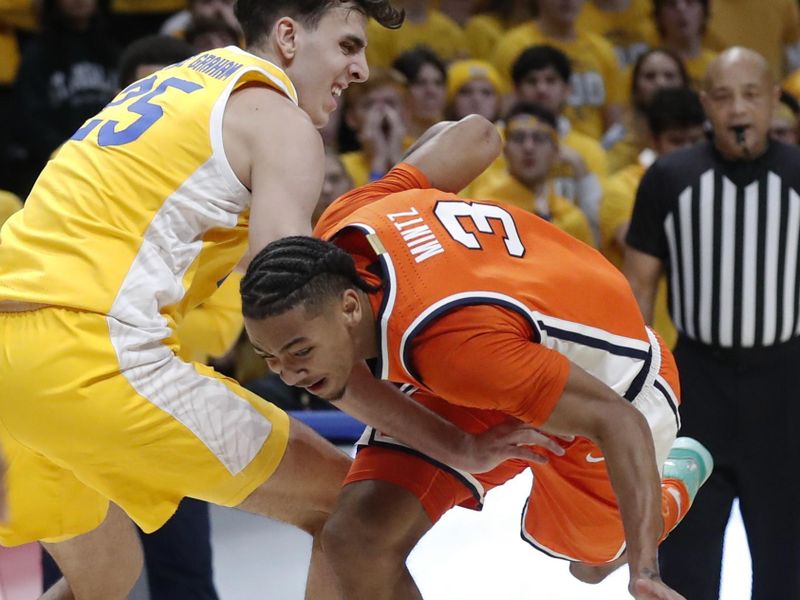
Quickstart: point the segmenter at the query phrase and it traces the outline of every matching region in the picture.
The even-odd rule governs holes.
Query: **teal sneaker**
[[[697,441],[688,437],[679,437],[675,441],[664,464],[663,471],[663,478],[679,480],[684,484],[689,496],[690,502],[694,501],[698,491],[708,478],[713,470],[713,458],[707,449]]]

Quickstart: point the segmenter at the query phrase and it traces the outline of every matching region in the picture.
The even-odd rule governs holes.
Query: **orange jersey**
[[[334,241],[352,253],[376,261],[382,271],[383,295],[377,313],[380,352],[376,373],[383,379],[409,384],[442,397],[455,404],[503,411],[540,426],[546,420],[563,390],[571,361],[603,381],[624,397],[634,401],[650,371],[653,338],[645,326],[635,300],[624,277],[596,251],[527,211],[491,202],[468,200],[431,188],[421,171],[403,164],[381,180],[344,195],[329,207],[317,226],[316,234]],[[491,323],[478,323],[464,316],[462,328],[474,333],[463,337],[453,318],[470,313],[459,308],[479,305]],[[434,346],[443,351],[447,346],[431,339],[437,331],[461,346],[431,365]],[[517,386],[497,388],[508,376]],[[441,332],[444,315],[449,314],[447,332]],[[468,377],[467,370],[483,372],[483,377]],[[421,356],[427,357],[425,365],[418,363]]]

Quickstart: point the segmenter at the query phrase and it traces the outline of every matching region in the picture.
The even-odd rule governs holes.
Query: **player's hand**
[[[468,448],[461,454],[464,460],[464,465],[451,465],[473,473],[482,473],[490,470],[506,460],[513,459],[519,459],[539,463],[545,463],[549,461],[542,451],[547,451],[561,457],[565,452],[564,448],[551,438],[535,428],[517,421],[511,421],[499,425],[480,434],[469,436]]]
[[[638,577],[631,580],[629,590],[632,596],[637,600],[686,600],[685,597],[670,588],[659,578]]]

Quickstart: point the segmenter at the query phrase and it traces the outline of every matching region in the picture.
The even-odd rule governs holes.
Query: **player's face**
[[[534,186],[539,185],[545,181],[556,157],[557,149],[554,130],[547,125],[527,115],[521,115],[514,118],[508,123],[504,150],[508,165],[509,173],[516,179],[528,186]]]
[[[656,151],[659,156],[663,156],[677,150],[695,145],[705,139],[705,134],[702,125],[685,128],[668,129],[659,136],[654,139],[654,146]]]
[[[492,121],[496,119],[498,111],[499,98],[492,83],[485,79],[475,79],[464,84],[454,98],[454,108],[455,116],[459,119],[471,114],[478,114]]]
[[[521,101],[532,102],[540,105],[549,111],[557,115],[561,114],[566,104],[569,94],[569,84],[565,82],[553,67],[547,67],[540,70],[532,71],[525,75],[517,87],[517,95]]]
[[[339,310],[338,302],[334,299],[318,314],[309,314],[305,307],[299,306],[280,315],[257,321],[245,318],[245,327],[256,353],[264,359],[271,370],[279,375],[286,384],[304,388],[312,394],[328,400],[337,400],[343,395],[352,369],[357,360],[352,334],[352,313],[346,314]]]
[[[366,18],[364,14],[346,5],[332,8],[326,12],[315,28],[305,28],[299,22],[296,43],[296,52],[286,70],[297,89],[300,106],[311,118],[313,123],[318,127],[325,125],[330,115],[337,107],[336,99],[352,82],[365,81],[369,74],[365,56],[366,36]]]
[[[774,110],[777,104],[779,91],[772,83],[769,73],[753,60],[741,60],[719,65],[709,77],[706,90],[701,96],[706,114],[713,127],[715,143],[721,152],[728,157],[735,158],[745,157],[747,151],[751,155],[757,155],[766,144]],[[745,151],[737,140],[736,129],[743,128]]]
[[[646,58],[639,71],[636,83],[636,97],[638,102],[644,106],[648,105],[657,92],[662,89],[675,88],[684,85],[679,67],[671,56],[660,52],[655,52]]]

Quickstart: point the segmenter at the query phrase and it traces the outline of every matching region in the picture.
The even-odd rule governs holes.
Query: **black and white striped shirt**
[[[766,153],[751,162],[726,161],[710,143],[704,144],[668,155],[655,163],[642,178],[626,242],[632,247],[664,261],[668,275],[670,312],[679,332],[700,343],[723,348],[753,348],[775,345],[800,335],[800,303],[798,245],[800,234],[800,148],[771,142]]]

